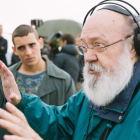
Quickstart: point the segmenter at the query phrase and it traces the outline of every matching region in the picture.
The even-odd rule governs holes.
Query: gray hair
[[[127,33],[127,35],[134,35],[135,29],[138,28],[138,25],[136,24],[136,22],[134,22],[134,20],[132,16],[124,16],[126,22],[127,24],[125,28],[125,35]],[[129,38],[124,42],[132,46],[134,46],[134,37],[133,38]],[[140,24],[138,23],[138,24]],[[140,57],[138,56],[140,58]]]

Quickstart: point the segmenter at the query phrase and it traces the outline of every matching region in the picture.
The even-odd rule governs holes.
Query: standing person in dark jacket
[[[7,40],[2,37],[2,25],[0,25],[0,60],[4,62],[5,64],[6,65],[7,65],[7,61],[5,55],[7,52],[7,47],[8,49],[7,44]]]
[[[70,34],[64,34],[63,36],[62,34],[61,40],[61,44],[62,48],[60,53],[56,54],[54,60],[54,64],[58,65],[57,66],[65,71],[70,74],[73,79],[76,85],[77,79],[78,81],[79,69],[79,65],[77,57],[77,51],[74,45],[75,39],[74,41],[74,37]]]

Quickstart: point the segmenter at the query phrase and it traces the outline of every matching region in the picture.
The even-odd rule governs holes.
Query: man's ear
[[[40,49],[42,49],[44,44],[44,42],[43,38],[39,38]]]
[[[16,51],[16,47],[12,47],[12,49],[15,55],[17,55]]]

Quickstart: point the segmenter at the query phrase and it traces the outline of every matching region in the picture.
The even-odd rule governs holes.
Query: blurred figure
[[[78,56],[79,66],[79,72],[78,81],[76,85],[76,88],[77,92],[82,88],[82,84],[84,80],[83,75],[84,59],[84,55],[80,55]],[[81,34],[78,34],[76,37],[75,42],[76,46],[78,46],[82,44],[82,41],[80,39]]]
[[[58,46],[59,48],[58,42],[56,38],[53,38],[53,40],[52,38],[50,42],[49,40],[48,47],[49,51],[48,52],[48,56],[49,60],[53,62],[56,54],[59,53]]]
[[[40,35],[39,34],[39,38],[42,38],[44,43],[43,42],[43,46],[41,50],[41,56],[47,59],[48,59],[48,45],[46,43],[46,38],[48,37]]]
[[[8,45],[7,40],[2,37],[2,25],[0,25],[0,60],[4,62],[5,64],[6,65],[7,65],[7,61],[5,55],[7,52]]]
[[[60,53],[56,54],[54,60],[54,64],[58,65],[57,66],[65,71],[70,74],[73,79],[76,85],[78,79],[79,71],[79,65],[77,55],[78,54],[74,44],[75,42],[75,41],[74,37],[70,34],[64,34],[63,36],[62,34],[61,41],[61,45],[62,49],[61,49]]]
[[[49,47],[48,55],[49,61],[50,59],[53,63],[55,55],[60,52],[59,48],[60,44],[60,39],[63,33],[60,31],[58,32],[57,32],[53,34],[49,37],[47,41],[48,43],[48,49]]]

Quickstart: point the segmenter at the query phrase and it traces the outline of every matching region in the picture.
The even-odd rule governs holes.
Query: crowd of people
[[[87,14],[84,20],[83,25],[82,32],[74,39],[72,35],[68,34],[63,34],[61,37],[61,51],[57,52],[53,58],[53,61],[42,57],[40,51],[43,47],[43,39],[39,37],[38,33],[32,26],[26,25],[21,25],[16,28],[12,34],[12,40],[14,45],[13,52],[19,57],[20,61],[9,67],[0,60],[0,78],[1,76],[0,87],[0,139],[9,140],[96,140],[140,140],[140,108],[139,110],[140,102],[140,45],[140,15],[136,9],[127,2],[119,0],[122,4],[118,4],[107,0],[101,2],[92,8]],[[136,12],[135,16],[132,12],[122,5],[126,4]],[[82,87],[78,85],[82,83]],[[79,92],[75,93],[77,89]]]

